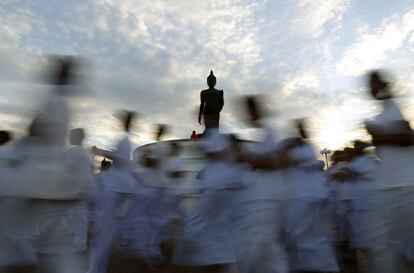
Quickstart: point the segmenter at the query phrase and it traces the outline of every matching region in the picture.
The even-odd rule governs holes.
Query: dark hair
[[[248,108],[248,109],[252,109],[252,110],[256,111],[258,107],[257,104],[257,99],[253,96],[250,96],[246,97],[246,104]]]
[[[63,85],[72,83],[75,79],[75,71],[78,65],[75,58],[71,56],[52,56],[51,59],[52,65],[51,78],[50,80],[52,84],[59,85]]]
[[[136,113],[132,111],[123,111],[121,115],[121,122],[123,123],[124,129],[127,132],[129,132],[132,122],[136,115]]]
[[[164,136],[167,132],[168,134],[168,129],[169,129],[168,125],[164,124],[157,124],[156,139],[158,141],[160,140],[162,136]]]
[[[260,102],[258,96],[252,95],[250,95],[245,97],[245,107],[246,107],[249,114],[250,115],[254,114],[256,116],[255,118],[259,119],[261,118],[263,113],[261,107]]]
[[[354,152],[356,155],[360,155],[364,154],[365,149],[371,146],[370,145],[370,144],[366,142],[364,142],[360,140],[355,140],[353,143],[354,148]]]
[[[7,131],[3,130],[0,130],[0,145],[2,145],[10,141],[12,137],[11,133]]]
[[[386,77],[384,72],[380,70],[371,70],[368,75],[368,80],[370,84],[373,81],[375,81],[379,83],[380,85],[381,92],[383,92],[389,97],[391,97],[392,96],[390,88],[390,85],[388,81],[386,81]],[[377,97],[377,95],[374,96]]]

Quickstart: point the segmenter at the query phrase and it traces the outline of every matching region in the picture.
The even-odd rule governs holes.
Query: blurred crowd
[[[81,127],[69,130],[70,114],[66,97],[75,79],[76,59],[69,57],[55,57],[51,78],[51,92],[32,121],[26,136],[9,145],[12,133],[0,130],[0,272],[105,273],[114,246],[135,254],[149,265],[159,268],[162,273],[179,267],[181,272],[212,272],[267,273],[308,272],[339,272],[343,270],[341,246],[365,264],[356,270],[363,272],[381,272],[394,273],[413,272],[414,250],[414,208],[413,133],[409,123],[403,116],[393,98],[391,88],[379,71],[371,71],[367,77],[367,89],[383,106],[382,112],[374,119],[364,124],[372,142],[354,141],[352,146],[332,153],[330,166],[319,160],[309,140],[305,119],[295,120],[296,133],[289,138],[279,140],[276,129],[265,123],[265,113],[259,96],[243,97],[243,109],[246,113],[248,126],[260,132],[261,138],[248,143],[231,134],[220,134],[217,128],[210,128],[200,137],[193,132],[192,139],[203,158],[203,167],[197,174],[191,187],[187,185],[182,155],[183,143],[179,141],[160,141],[167,127],[160,125],[156,138],[160,142],[133,150],[130,135],[136,115],[134,111],[124,111],[118,116],[125,133],[112,152],[97,148],[87,149],[82,145],[85,133]],[[99,171],[94,171],[93,162],[96,157],[103,158]],[[184,209],[182,203],[190,198],[194,201]]]

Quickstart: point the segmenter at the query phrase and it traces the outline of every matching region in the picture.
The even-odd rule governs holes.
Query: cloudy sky
[[[222,115],[222,130],[248,136],[238,115],[236,99],[239,95],[255,93],[264,94],[271,113],[270,123],[282,125],[281,135],[290,133],[287,124],[293,118],[308,117],[314,143],[319,147],[337,148],[346,145],[349,140],[366,136],[360,128],[362,121],[373,116],[379,109],[365,94],[363,75],[371,68],[384,68],[392,73],[390,77],[404,107],[404,112],[409,119],[414,119],[413,95],[414,81],[414,3],[410,0],[209,0],[140,1],[136,0],[58,1],[0,0],[0,118],[3,128],[11,130],[22,133],[48,87],[40,82],[47,54],[72,54],[82,56],[85,63],[82,83],[77,96],[71,99],[74,108],[73,125],[87,128],[88,143],[110,148],[119,135],[114,113],[120,109],[136,110],[142,114],[134,132],[136,145],[150,141],[153,123],[167,123],[173,126],[170,138],[187,138],[193,130],[202,131],[203,127],[197,124],[196,117],[200,90],[206,87],[206,77],[212,68],[218,79],[217,88],[224,89],[226,103]]]

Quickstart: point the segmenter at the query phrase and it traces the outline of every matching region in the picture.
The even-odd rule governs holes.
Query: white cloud
[[[298,89],[312,89],[317,90],[319,86],[320,86],[318,77],[313,73],[311,72],[306,72],[301,74],[297,75],[293,78],[287,81],[286,81],[281,90],[282,90],[283,94],[288,96],[289,95],[294,91]]]
[[[45,53],[59,53],[85,56],[91,63],[91,73],[85,76],[92,91],[83,97],[83,102],[75,104],[74,125],[86,127],[90,135],[89,142],[107,146],[116,138],[117,124],[112,114],[119,109],[126,108],[136,110],[144,114],[137,128],[137,142],[147,141],[152,131],[152,124],[159,122],[168,123],[174,127],[173,137],[186,137],[194,129],[201,131],[203,127],[196,124],[196,114],[200,90],[205,88],[205,79],[210,69],[214,70],[218,78],[218,88],[224,89],[226,102],[222,119],[228,130],[240,129],[236,113],[229,105],[233,96],[249,93],[265,93],[269,95],[268,105],[279,110],[278,119],[287,119],[299,115],[330,115],[321,110],[325,104],[333,105],[343,98],[341,90],[350,90],[348,79],[335,74],[334,67],[340,67],[347,72],[352,71],[354,67],[370,65],[377,56],[403,48],[412,34],[412,11],[405,11],[402,17],[395,16],[387,19],[371,35],[369,26],[362,20],[357,29],[358,37],[355,43],[348,48],[349,38],[338,41],[351,31],[347,16],[348,11],[352,16],[352,0],[261,1],[217,0],[138,1],[132,0],[75,1],[51,2],[49,6],[38,2],[21,0],[0,3],[0,71],[1,87],[5,86],[3,81],[19,81],[23,76],[16,77],[12,75],[33,73],[41,68],[37,63]],[[366,60],[359,61],[360,53],[367,52],[374,55],[366,55]],[[402,64],[400,58],[407,57],[408,52],[400,55],[396,63]],[[344,57],[337,66],[335,62],[340,56]],[[17,111],[6,108],[1,113]],[[343,46],[348,47],[342,56]],[[388,41],[386,37],[393,37],[393,41]],[[352,116],[346,120],[356,121]]]
[[[324,28],[328,22],[333,21],[334,23],[337,31],[339,30],[343,14],[347,9],[349,5],[349,0],[333,0],[329,1],[321,0],[304,0],[296,2],[296,12],[293,14],[291,24],[292,24],[292,28],[295,33],[313,38],[320,36],[324,33]]]
[[[408,38],[413,34],[414,28],[414,8],[408,10],[401,14],[397,14],[383,20],[379,26],[372,30],[364,29],[355,42],[346,49],[341,60],[336,67],[339,74],[346,75],[357,76],[363,73],[369,69],[377,68],[386,65],[388,59],[392,59],[391,54],[403,47]]]

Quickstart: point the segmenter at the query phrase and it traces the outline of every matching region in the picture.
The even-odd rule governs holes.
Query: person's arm
[[[220,102],[219,106],[219,110],[221,111],[224,105],[224,97],[223,90],[220,90],[220,97],[219,104]]]
[[[413,145],[413,133],[408,121],[404,120],[392,122],[391,126],[396,128],[395,132],[390,132],[389,128],[385,133],[385,127],[377,125],[371,124],[366,124],[366,128],[368,132],[372,137],[372,141],[375,146],[393,145],[396,146],[409,146]]]
[[[203,113],[204,109],[205,102],[204,99],[203,90],[200,94],[200,105],[198,119],[199,124],[201,124],[201,117]]]

